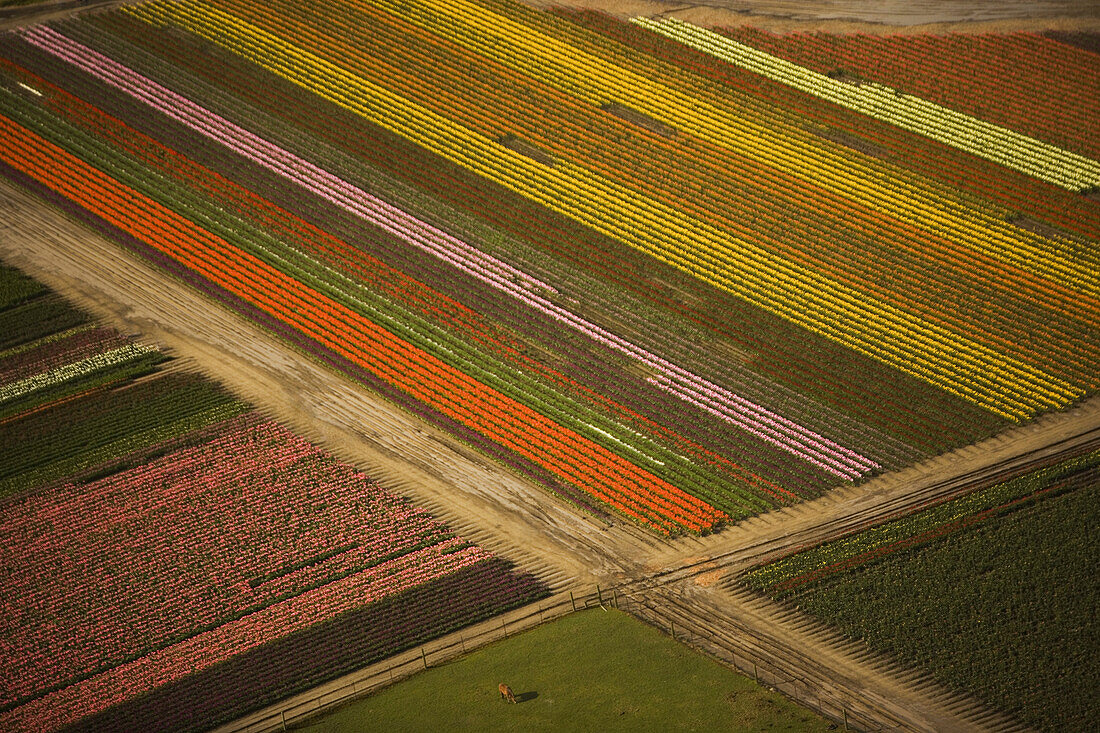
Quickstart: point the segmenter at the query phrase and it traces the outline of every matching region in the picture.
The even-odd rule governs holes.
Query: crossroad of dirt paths
[[[997,439],[855,487],[838,490],[819,500],[757,518],[709,537],[664,541],[623,522],[603,523],[575,510],[449,436],[316,363],[252,323],[228,311],[9,183],[0,181],[0,259],[21,268],[119,328],[163,345],[271,414],[452,523],[461,533],[541,574],[558,588],[619,588],[637,613],[660,625],[672,620],[712,653],[744,668],[750,656],[781,689],[835,716],[849,710],[853,723],[872,729],[977,730],[996,717],[974,721],[977,707],[945,697],[942,691],[899,674],[885,663],[807,626],[806,620],[729,589],[728,578],[761,558],[833,535],[958,489],[968,476],[1063,440],[1100,430],[1100,399],[1067,413],[1049,416]]]

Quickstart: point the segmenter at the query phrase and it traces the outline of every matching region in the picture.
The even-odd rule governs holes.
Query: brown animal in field
[[[498,686],[499,691],[502,699],[506,699],[513,704],[517,702],[515,697],[510,687],[504,683],[500,683]]]

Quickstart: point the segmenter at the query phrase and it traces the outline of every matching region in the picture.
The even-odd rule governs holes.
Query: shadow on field
[[[533,700],[538,697],[538,693],[535,691],[526,692],[517,694],[516,693],[515,698],[517,703],[521,703]]]

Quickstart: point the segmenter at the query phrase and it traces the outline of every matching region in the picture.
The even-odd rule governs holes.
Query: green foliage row
[[[1096,570],[1100,563],[1100,546],[1095,529],[1100,519],[1100,483],[1094,478],[1075,490],[1054,496],[939,539],[914,551],[890,556],[880,562],[837,575],[804,589],[791,600],[805,611],[836,626],[848,636],[925,671],[950,688],[966,692],[1042,731],[1094,731],[1100,721],[1096,692],[1100,687],[1100,635],[1097,628],[1096,601],[1100,594]]]
[[[878,559],[888,553],[891,546],[912,547],[914,543],[919,544],[922,535],[936,535],[936,529],[1010,503],[1017,499],[1051,487],[1100,466],[1100,450],[1040,469],[881,524],[796,553],[749,571],[742,581],[751,588],[782,599],[798,592],[798,579],[812,575],[816,579]]]

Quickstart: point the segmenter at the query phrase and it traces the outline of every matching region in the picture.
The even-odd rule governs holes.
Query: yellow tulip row
[[[284,77],[475,172],[793,322],[961,396],[1007,418],[1020,419],[1046,407],[1060,406],[1078,396],[1079,390],[1040,371],[898,309],[869,300],[861,294],[748,243],[564,161],[553,167],[541,165],[418,105],[385,88],[357,76],[262,29],[214,9],[191,4],[157,4],[130,6],[127,11],[153,22],[172,22],[221,44]]]
[[[622,102],[665,123],[713,144],[752,158],[915,226],[927,229],[974,250],[1094,296],[1100,296],[1100,275],[1093,269],[1069,257],[1062,256],[1042,238],[981,213],[944,200],[933,188],[925,190],[893,180],[878,162],[854,160],[811,143],[808,134],[794,129],[768,129],[737,113],[737,107],[702,94],[687,93],[644,74],[625,63],[588,52],[466,0],[364,0],[373,5],[597,106],[612,101]]]
[[[854,85],[833,79],[805,67],[745,45],[714,32],[677,19],[653,19],[637,17],[630,20],[637,25],[799,90],[999,163],[1013,169],[1073,191],[1100,185],[1100,163],[1085,157],[1007,129],[878,84]]]

